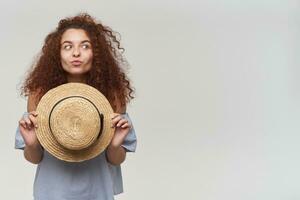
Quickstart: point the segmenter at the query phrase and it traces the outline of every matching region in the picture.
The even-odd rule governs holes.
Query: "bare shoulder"
[[[114,109],[116,113],[126,113],[126,103],[124,106],[121,102],[120,100],[119,102],[118,94],[116,93],[114,94],[115,96],[114,103],[113,101],[114,107],[116,109]]]
[[[126,104],[125,106],[121,106],[120,108],[120,112],[118,112],[123,114],[126,113]]]
[[[28,112],[35,111],[37,107],[38,103],[38,93],[36,92],[32,92],[28,95],[27,106],[27,110]]]
[[[119,102],[115,104],[115,112],[118,113],[122,114],[126,113],[126,105],[121,105]]]

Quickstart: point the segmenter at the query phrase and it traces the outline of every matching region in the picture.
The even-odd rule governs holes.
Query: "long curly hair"
[[[105,26],[86,13],[82,13],[73,17],[68,17],[59,21],[57,28],[46,37],[42,49],[27,76],[21,88],[21,95],[27,97],[30,93],[35,94],[38,103],[42,96],[51,89],[62,84],[67,83],[67,78],[66,73],[63,69],[61,64],[60,51],[61,45],[60,43],[62,35],[66,30],[71,28],[82,29],[86,32],[91,41],[93,54],[92,68],[87,74],[86,84],[94,87],[104,94],[115,111],[120,111],[121,108],[124,108],[129,101],[134,98],[133,93],[134,91],[126,74],[124,66],[128,65],[122,54],[125,50],[120,46],[120,42],[117,37],[117,33],[107,26]]]

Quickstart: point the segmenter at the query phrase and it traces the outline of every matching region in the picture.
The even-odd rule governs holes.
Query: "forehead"
[[[67,29],[63,34],[61,39],[61,43],[63,43],[65,41],[76,42],[80,42],[86,40],[90,40],[86,32],[84,31],[86,30],[81,29],[69,28],[71,29]]]

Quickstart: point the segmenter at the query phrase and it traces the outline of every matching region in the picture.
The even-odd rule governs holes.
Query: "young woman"
[[[59,23],[57,28],[46,37],[45,42],[40,55],[22,86],[22,95],[28,96],[27,111],[20,120],[16,133],[15,148],[24,150],[24,157],[31,163],[38,164],[34,184],[34,190],[33,194],[35,200],[113,200],[115,195],[123,192],[122,178],[120,164],[125,160],[126,152],[134,152],[136,147],[136,136],[129,117],[126,111],[126,104],[133,98],[132,94],[133,90],[129,80],[121,66],[123,62],[120,45],[114,32],[108,27],[101,24],[87,14],[81,14],[74,17],[62,19]],[[112,122],[116,129],[110,144],[105,151],[98,156],[90,160],[78,163],[72,163],[63,161],[56,158],[43,149],[36,137],[35,130],[37,123],[36,118],[38,114],[35,110],[40,99],[46,92],[55,87],[68,82],[79,82],[87,84],[94,87],[106,96],[115,112],[112,118]]]

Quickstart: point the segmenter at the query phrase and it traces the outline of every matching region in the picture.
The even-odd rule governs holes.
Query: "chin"
[[[88,72],[88,71],[90,71],[85,69],[72,67],[72,68],[67,71],[69,74],[76,75],[84,74]]]
[[[87,73],[91,68],[90,66],[82,65],[84,66],[80,66],[66,65],[68,66],[63,66],[64,72],[65,70],[68,74],[73,75],[81,75]]]

